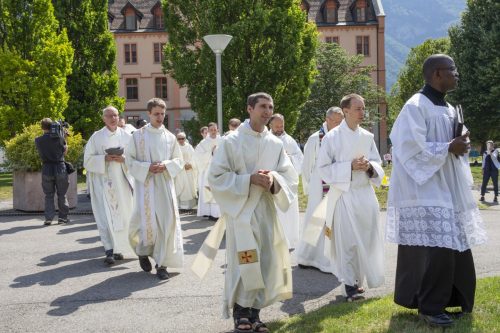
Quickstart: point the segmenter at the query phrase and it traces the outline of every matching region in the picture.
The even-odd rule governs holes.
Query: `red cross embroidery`
[[[246,252],[245,250],[241,256],[241,260],[245,261],[246,263],[250,263],[253,258],[252,254],[247,251]]]

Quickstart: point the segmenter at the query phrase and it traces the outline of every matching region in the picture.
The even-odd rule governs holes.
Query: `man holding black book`
[[[386,234],[388,241],[399,244],[394,299],[396,303],[405,307],[418,309],[420,317],[430,325],[443,327],[450,326],[454,318],[473,311],[476,279],[471,247],[484,243],[486,238],[482,219],[470,189],[472,179],[467,159],[463,156],[468,150],[468,133],[464,128],[458,111],[445,101],[446,93],[456,88],[458,81],[458,73],[453,59],[446,55],[440,54],[428,57],[423,66],[425,85],[423,89],[409,99],[401,111],[394,125],[390,136],[393,147],[393,165],[388,200]],[[461,307],[462,312],[447,312],[446,307]]]
[[[119,113],[115,107],[109,106],[102,111],[102,118],[105,126],[91,136],[85,148],[84,159],[84,166],[87,171],[88,183],[93,213],[105,251],[105,264],[112,265],[117,260],[122,260],[124,254],[133,253],[128,240],[129,222],[132,212],[133,202],[131,182],[125,162],[124,149],[129,143],[132,137],[123,129],[118,127]]]

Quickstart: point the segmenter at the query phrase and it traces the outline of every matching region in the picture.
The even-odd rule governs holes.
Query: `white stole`
[[[329,191],[316,208],[312,214],[306,230],[303,236],[305,242],[312,246],[316,246],[322,231],[325,230],[325,255],[331,259],[330,246],[333,236],[331,233],[333,229],[333,220],[336,204],[343,192],[348,190],[349,186],[342,186],[339,188],[332,184]],[[368,135],[364,135],[358,128],[357,132],[358,136],[356,142],[351,145],[355,148],[350,151],[351,153],[347,158],[347,160],[352,160],[361,156],[361,155],[368,156],[372,142],[372,137]]]
[[[139,200],[140,205],[141,227],[141,233],[142,235],[141,240],[144,246],[153,246],[157,235],[155,202],[154,193],[154,181],[151,181],[151,175],[146,176],[145,183],[138,182],[135,190],[136,190]],[[149,135],[145,127],[139,131],[140,134],[135,136],[138,157],[142,161],[151,162],[150,143]]]

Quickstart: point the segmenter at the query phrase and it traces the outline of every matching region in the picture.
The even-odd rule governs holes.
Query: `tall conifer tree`
[[[275,111],[281,113],[286,117],[287,130],[292,132],[298,119],[300,107],[306,102],[316,70],[314,58],[317,41],[317,32],[314,24],[307,22],[306,15],[300,8],[298,0],[251,1],[247,0],[206,0],[202,1],[164,0],[165,22],[169,38],[165,51],[164,69],[181,85],[189,87],[189,102],[203,124],[216,119],[216,97],[215,56],[207,44],[201,39],[208,34],[228,34],[234,36],[222,55],[223,112],[225,123],[232,117],[243,119],[248,117],[246,110],[246,99],[249,94],[260,91],[268,92],[274,97]]]
[[[67,89],[70,95],[68,106],[64,113],[67,119],[73,126],[75,130],[81,132],[86,139],[97,129],[102,126],[101,116],[99,111],[110,104],[122,111],[124,104],[124,100],[118,97],[118,75],[115,62],[116,50],[114,38],[108,27],[108,5],[106,0],[82,0],[78,1],[58,0],[53,0],[55,11],[61,27],[67,29],[69,38],[75,51],[72,67],[73,70],[67,81]]]

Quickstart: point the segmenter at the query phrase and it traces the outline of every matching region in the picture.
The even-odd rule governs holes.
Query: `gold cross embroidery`
[[[253,250],[241,251],[238,252],[239,263],[240,265],[254,263],[258,261],[257,256],[257,252],[254,248]]]
[[[332,235],[332,230],[328,227],[325,225],[324,230],[326,238],[327,236],[331,241]]]

